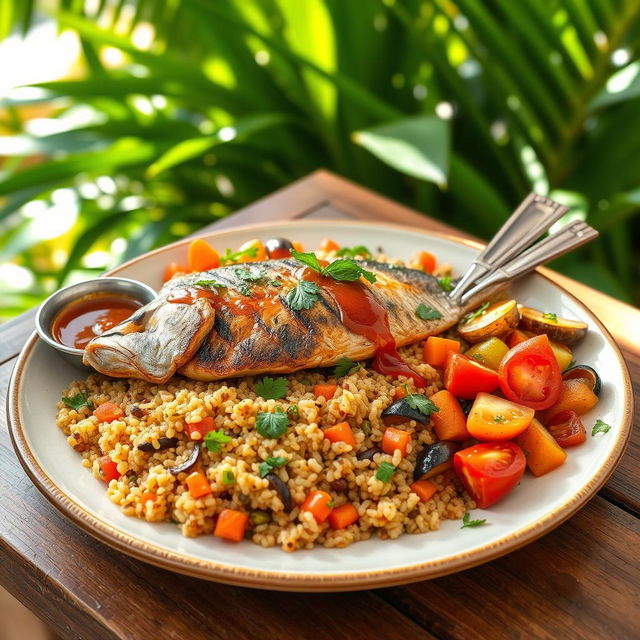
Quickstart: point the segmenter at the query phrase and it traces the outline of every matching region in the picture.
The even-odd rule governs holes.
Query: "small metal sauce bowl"
[[[84,365],[82,361],[84,350],[67,346],[56,341],[52,333],[52,328],[55,317],[69,304],[93,294],[119,294],[133,299],[145,305],[157,297],[157,293],[150,287],[138,281],[119,277],[102,277],[70,285],[59,290],[53,294],[42,303],[37,312],[35,320],[37,334],[42,340],[60,353],[63,358],[71,364],[86,371],[93,371],[90,367]]]

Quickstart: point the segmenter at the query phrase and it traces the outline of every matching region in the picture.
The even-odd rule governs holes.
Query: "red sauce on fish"
[[[305,279],[314,280],[334,298],[340,309],[343,323],[349,330],[368,339],[376,345],[376,351],[372,363],[373,369],[384,375],[395,376],[404,376],[414,380],[416,387],[426,387],[426,380],[404,362],[398,353],[395,340],[389,328],[388,315],[386,310],[371,293],[366,285],[358,281],[352,282],[341,282],[328,277],[324,277],[314,272],[305,273]]]
[[[124,321],[137,309],[142,306],[140,302],[132,298],[110,294],[104,294],[83,298],[73,302],[63,308],[55,318],[52,325],[52,334],[55,340],[65,346],[82,349],[94,338]]]
[[[187,287],[181,287],[172,291],[167,298],[168,302],[176,304],[194,304],[199,299],[203,298],[215,301],[218,296],[216,290],[202,287]]]
[[[204,298],[210,301],[215,310],[219,310],[224,307],[229,310],[235,315],[249,316],[262,311],[267,307],[273,307],[281,305],[278,298],[260,286],[251,287],[251,296],[244,296],[231,289],[224,288],[220,289],[194,286],[179,288],[169,294],[166,301],[177,304],[193,304],[198,299]]]

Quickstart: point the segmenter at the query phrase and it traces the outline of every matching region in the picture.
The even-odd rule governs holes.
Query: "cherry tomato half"
[[[551,424],[548,425],[548,430],[561,447],[565,447],[574,446],[586,442],[586,430],[580,418],[575,411],[563,411],[553,417]]]
[[[467,420],[467,429],[472,436],[482,441],[510,440],[520,434],[530,425],[535,413],[532,409],[486,393],[479,393],[476,398]]]
[[[479,443],[455,453],[453,463],[454,469],[470,495],[480,508],[487,508],[501,499],[516,486],[524,472],[526,460],[521,448],[513,442],[506,441],[493,443]]]
[[[498,371],[500,386],[504,395],[510,400],[537,410],[545,409],[553,405],[559,398],[562,388],[562,379],[560,370],[547,336],[543,334],[532,338],[516,345],[506,355],[501,363]]]
[[[444,385],[452,394],[459,398],[472,399],[480,392],[493,392],[499,386],[498,374],[493,370],[459,353],[450,352],[447,361],[444,378]]]

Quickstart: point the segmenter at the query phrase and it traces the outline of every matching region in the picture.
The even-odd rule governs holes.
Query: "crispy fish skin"
[[[318,301],[308,310],[293,310],[287,302],[287,293],[304,276],[306,268],[293,258],[246,265],[235,265],[173,279],[164,286],[157,300],[138,311],[143,313],[155,303],[154,315],[162,312],[170,316],[177,313],[162,307],[183,307],[166,301],[172,291],[201,286],[196,283],[212,279],[221,285],[213,299],[200,298],[201,315],[184,310],[179,322],[156,328],[154,340],[131,341],[127,332],[117,327],[92,341],[87,348],[86,362],[106,375],[135,377],[157,382],[166,381],[175,371],[189,378],[206,381],[266,373],[288,373],[307,368],[331,366],[342,356],[357,360],[373,357],[376,347],[370,340],[347,329],[342,321],[340,307],[329,291],[321,286]],[[361,266],[377,275],[376,283],[361,282],[387,312],[390,331],[399,347],[449,329],[469,310],[492,296],[489,292],[463,306],[452,301],[434,276],[416,270],[370,261],[360,261]],[[424,321],[416,315],[416,308],[421,303],[440,312],[441,318]],[[163,362],[156,362],[154,350],[160,349],[164,340]],[[176,341],[174,348],[166,347]]]

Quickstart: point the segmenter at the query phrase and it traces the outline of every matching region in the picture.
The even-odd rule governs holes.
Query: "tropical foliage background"
[[[489,238],[521,198],[532,189],[571,204],[570,216],[584,217],[602,233],[600,240],[554,265],[562,271],[624,300],[639,302],[640,170],[640,2],[634,0],[189,0],[0,0],[0,40],[20,38],[53,19],[61,36],[74,38],[79,56],[65,78],[28,87],[6,88],[0,103],[0,315],[4,319],[32,306],[60,284],[98,272],[120,261],[180,237],[320,167],[328,168],[479,236]]]

